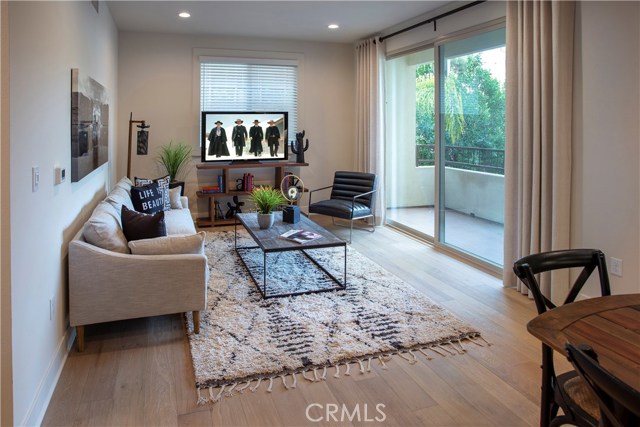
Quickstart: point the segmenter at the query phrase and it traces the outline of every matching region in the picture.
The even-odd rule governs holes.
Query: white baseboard
[[[40,426],[43,420],[50,401],[67,359],[70,350],[76,335],[75,328],[68,327],[66,332],[62,337],[38,388],[36,395],[30,406],[24,419],[17,425],[26,426]]]

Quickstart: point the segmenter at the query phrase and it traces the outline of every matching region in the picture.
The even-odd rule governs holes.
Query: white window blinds
[[[298,82],[296,65],[283,65],[244,63],[236,63],[225,61],[201,60],[200,69],[201,80],[200,95],[201,111],[254,111],[258,112],[277,111],[283,111],[288,112],[289,135],[295,135],[297,127],[297,98]]]

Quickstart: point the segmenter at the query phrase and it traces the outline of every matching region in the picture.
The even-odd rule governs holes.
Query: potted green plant
[[[262,229],[268,229],[273,225],[275,218],[273,210],[286,203],[286,200],[279,190],[268,186],[262,186],[254,189],[252,191],[249,195],[250,200],[254,203],[257,211],[257,216],[259,227]]]
[[[160,166],[164,168],[170,177],[170,187],[172,188],[178,186],[182,186],[181,194],[184,195],[184,182],[176,180],[181,172],[184,172],[190,161],[192,153],[192,146],[179,142],[174,144],[172,140],[169,144],[161,147],[157,160]]]

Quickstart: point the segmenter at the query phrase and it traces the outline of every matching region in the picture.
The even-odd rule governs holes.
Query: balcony
[[[443,241],[447,244],[502,267],[503,259],[504,216],[504,150],[463,147],[446,147],[445,158],[445,192],[444,237]],[[416,167],[390,171],[396,176],[392,185],[393,190],[387,192],[387,220],[423,235],[434,236],[434,205],[435,175],[433,153],[433,145],[416,145]]]

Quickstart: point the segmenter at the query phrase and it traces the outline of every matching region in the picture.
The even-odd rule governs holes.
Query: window
[[[200,58],[200,111],[288,111],[289,134],[294,136],[297,128],[298,83],[298,68],[297,61],[291,60],[246,60],[235,58]]]
[[[387,223],[471,258],[496,272],[503,266],[504,205],[505,77],[505,29],[502,23],[463,33],[440,38],[434,45],[411,50],[386,60],[386,152],[385,156]]]

